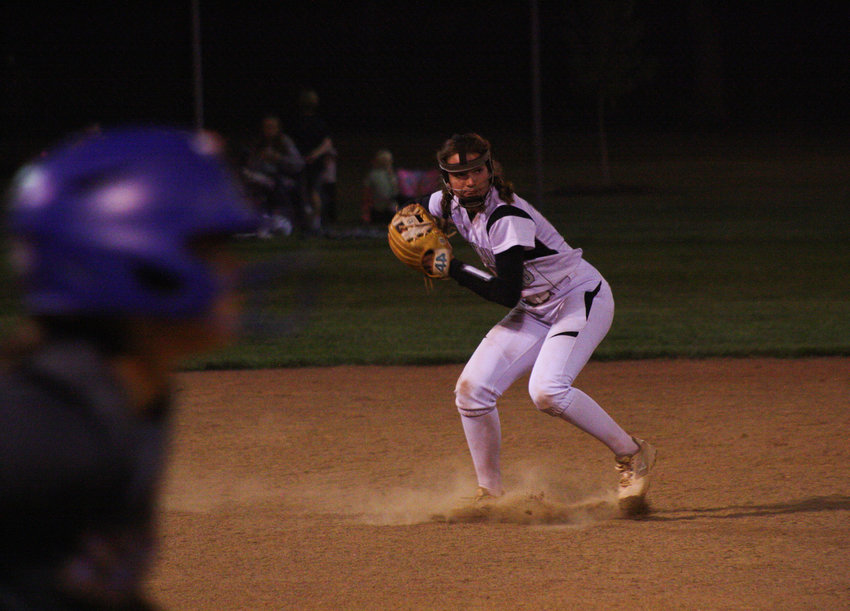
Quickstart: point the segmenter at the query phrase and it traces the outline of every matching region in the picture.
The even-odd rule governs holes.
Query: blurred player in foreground
[[[490,143],[475,133],[450,137],[436,155],[445,184],[444,190],[433,193],[427,203],[432,216],[450,222],[481,258],[487,273],[453,258],[446,272],[456,281],[485,298],[512,309],[488,332],[466,365],[455,387],[456,402],[478,479],[478,500],[504,494],[500,465],[501,432],[496,400],[520,377],[530,373],[529,392],[538,410],[570,423],[601,441],[613,452],[620,477],[618,495],[621,510],[628,515],[646,511],[645,499],[656,452],[650,444],[625,432],[596,401],[572,384],[608,331],[613,321],[614,301],[609,285],[596,269],[583,259],[582,250],[571,248],[552,225],[533,206],[515,194],[492,157]]]
[[[238,310],[234,284],[237,267],[225,244],[233,234],[257,229],[257,220],[242,198],[218,152],[218,142],[211,135],[148,127],[119,129],[73,138],[20,170],[10,191],[8,220],[12,269],[19,281],[28,322],[5,352],[0,373],[0,607],[4,610],[151,610],[156,606],[144,598],[144,582],[154,554],[157,488],[163,471],[172,405],[170,395],[173,371],[186,356],[221,347],[236,337]]]

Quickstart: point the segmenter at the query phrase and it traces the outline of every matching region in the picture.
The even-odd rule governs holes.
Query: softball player
[[[12,266],[20,281],[31,332],[7,350],[0,369],[0,608],[6,611],[115,609],[141,611],[155,608],[143,595],[144,580],[153,556],[155,497],[163,466],[171,411],[171,372],[186,355],[220,346],[233,338],[238,313],[232,288],[234,268],[223,242],[230,234],[256,229],[257,223],[216,153],[216,142],[208,136],[154,128],[130,128],[77,138],[61,145],[19,172],[11,193],[8,224],[12,234]]]
[[[501,434],[496,401],[519,377],[530,373],[529,392],[537,410],[569,422],[602,442],[612,451],[620,478],[618,493],[621,510],[627,514],[643,511],[656,451],[652,445],[625,432],[595,400],[572,384],[608,331],[613,320],[614,302],[610,286],[597,270],[582,258],[582,250],[571,248],[553,226],[529,203],[515,194],[492,158],[490,143],[476,134],[453,135],[436,154],[445,187],[431,195],[427,204],[432,215],[450,221],[481,258],[487,273],[453,258],[448,274],[458,282],[485,298],[511,308],[510,312],[487,333],[465,366],[455,388],[456,402],[479,484],[477,499],[500,496],[504,492],[500,467]]]

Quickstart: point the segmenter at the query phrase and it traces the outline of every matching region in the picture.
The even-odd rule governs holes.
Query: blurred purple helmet
[[[60,145],[18,172],[10,194],[9,228],[13,236],[12,264],[22,280],[25,306],[29,312],[42,315],[97,315],[140,314],[161,317],[191,317],[207,311],[222,287],[211,267],[190,248],[193,242],[204,237],[224,236],[255,230],[257,220],[219,154],[218,142],[211,134],[186,132],[168,128],[143,127],[117,129],[80,137]]]

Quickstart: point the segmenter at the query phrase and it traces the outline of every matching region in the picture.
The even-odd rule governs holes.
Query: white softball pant
[[[627,454],[634,450],[633,440],[595,401],[572,384],[610,328],[613,319],[614,301],[610,286],[595,268],[583,260],[562,294],[557,292],[549,302],[535,307],[520,304],[488,332],[466,364],[455,388],[456,401],[480,485],[497,494],[502,491],[499,458],[501,433],[496,405],[499,398],[518,378],[529,373],[529,394],[536,408],[543,412],[570,422],[600,440],[616,454]]]

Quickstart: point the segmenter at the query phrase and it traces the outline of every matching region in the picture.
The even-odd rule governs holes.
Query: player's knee
[[[460,414],[464,416],[475,417],[484,415],[495,409],[498,396],[492,391],[468,378],[461,377],[458,381],[455,389],[456,405]]]
[[[542,412],[552,416],[559,416],[567,410],[571,401],[570,395],[572,390],[571,386],[552,383],[543,383],[532,380],[529,385],[529,393],[534,404],[537,409]]]

